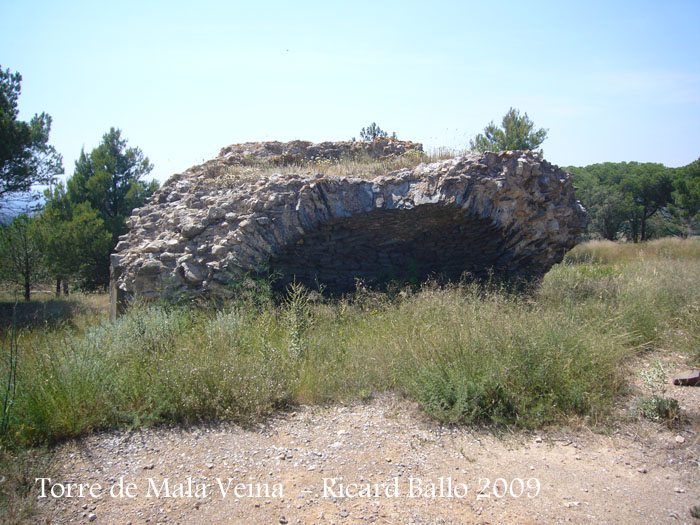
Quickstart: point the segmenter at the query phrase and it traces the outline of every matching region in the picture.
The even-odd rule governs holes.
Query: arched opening
[[[487,219],[482,219],[460,209],[434,205],[422,205],[411,209],[374,210],[367,213],[328,221],[315,231],[308,233],[270,260],[270,269],[279,275],[278,285],[282,287],[295,280],[311,287],[321,284],[331,293],[341,293],[354,290],[358,278],[371,285],[395,281],[418,283],[431,276],[440,276],[451,280],[458,279],[465,271],[481,277],[491,269],[498,270],[498,262],[504,251],[504,239],[501,230]]]

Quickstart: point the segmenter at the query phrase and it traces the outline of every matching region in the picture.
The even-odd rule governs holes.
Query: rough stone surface
[[[304,162],[310,160],[338,160],[342,158],[360,156],[379,157],[396,156],[411,151],[422,151],[422,145],[418,143],[387,138],[381,138],[371,142],[360,142],[350,141],[314,143],[299,140],[286,143],[276,142],[253,142],[231,145],[222,149],[218,157],[214,162],[221,161],[228,165],[254,165],[262,161],[275,165],[286,165]]]
[[[459,157],[391,172],[372,179],[325,176],[321,174],[274,174],[239,180],[235,184],[225,183],[226,166],[257,163],[287,164],[310,158],[333,159],[364,152],[373,156],[394,155],[421,149],[421,145],[386,139],[372,143],[250,143],[223,148],[220,157],[170,178],[146,206],[135,210],[127,223],[130,229],[120,240],[112,257],[112,302],[122,302],[133,296],[156,297],[183,293],[229,295],[230,283],[250,272],[277,271],[285,282],[293,279],[311,284],[322,283],[330,292],[352,290],[357,278],[369,283],[394,279],[421,279],[433,274],[456,278],[466,271],[476,275],[490,271],[539,275],[561,260],[583,229],[585,211],[575,198],[570,176],[532,152],[470,153]]]
[[[700,386],[700,370],[689,370],[681,373],[677,375],[673,378],[673,384],[683,386]]]

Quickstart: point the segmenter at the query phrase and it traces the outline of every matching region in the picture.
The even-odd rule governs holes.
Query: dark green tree
[[[74,247],[74,253],[79,255],[80,264],[60,252],[59,240],[56,244],[55,256],[50,257],[54,278],[59,279],[71,275],[77,275],[85,287],[92,288],[106,286],[109,281],[109,255],[118,241],[118,237],[126,232],[126,221],[134,208],[142,206],[158,188],[158,183],[154,180],[147,182],[142,179],[151,172],[153,166],[139,148],[128,146],[119,129],[113,128],[102,136],[102,142],[89,153],[82,151],[76,163],[73,175],[68,179],[65,193],[47,196],[47,210],[53,210],[47,220],[49,224],[60,225],[56,230],[57,239],[64,235],[69,245]],[[107,232],[109,240],[105,248],[103,231]],[[64,275],[60,263],[66,260]],[[91,234],[81,236],[85,231]],[[69,210],[67,219],[65,210]]]
[[[361,140],[365,142],[371,142],[378,138],[383,138],[388,137],[388,133],[383,130],[374,122],[372,122],[371,125],[366,128],[362,128],[360,135]],[[397,137],[395,132],[393,132],[391,138],[396,139]]]
[[[109,281],[109,260],[110,254],[114,247],[111,236],[98,212],[92,208],[88,202],[84,202],[74,205],[72,219],[64,225],[65,235],[69,244],[75,248],[72,259],[69,259],[73,275],[77,276],[84,287],[91,289],[105,286]]]
[[[125,222],[134,208],[142,206],[158,187],[158,183],[154,180],[146,182],[142,179],[152,171],[153,166],[138,147],[127,147],[127,141],[123,139],[119,129],[112,128],[103,137],[101,143],[88,154],[83,150],[75,164],[74,173],[67,183],[67,197],[73,204],[88,202],[97,213],[112,236],[112,247],[116,244],[118,237],[126,232]]]
[[[619,187],[621,191],[631,199],[633,203],[629,220],[633,242],[648,240],[649,236],[647,225],[649,219],[661,209],[672,201],[673,183],[667,169],[662,164],[644,163],[646,164],[630,163],[633,168],[630,174],[621,180]]]
[[[675,224],[680,235],[685,236],[691,235],[697,232],[700,221],[700,159],[684,167],[674,170],[674,181],[673,204],[669,206],[669,210],[674,219]]]
[[[77,277],[85,287],[92,288],[104,285],[104,268],[109,262],[109,256],[112,245],[112,237],[104,226],[104,222],[88,202],[73,204],[67,197],[63,185],[60,184],[45,192],[47,202],[36,222],[44,255],[46,271],[56,282],[56,295],[59,295],[62,283],[64,292],[67,293],[67,282]]]
[[[62,158],[48,142],[52,118],[46,113],[37,114],[28,122],[18,120],[18,100],[21,90],[22,77],[18,72],[11,73],[9,69],[3,71],[0,66],[0,209],[5,205],[8,197],[18,194],[27,195],[34,184],[49,184],[56,175],[63,173]]]
[[[677,200],[689,204],[693,199],[686,201],[678,194],[679,182],[673,178],[674,170],[660,164],[650,163],[622,162],[596,164],[584,167],[570,167],[566,169],[573,174],[577,197],[581,199],[589,214],[588,232],[610,239],[616,238],[617,233],[623,232],[635,242],[649,239],[654,234],[665,232],[675,234],[679,229],[673,224],[672,201]],[[649,220],[653,218],[656,228],[649,229]],[[617,232],[612,232],[618,224]]]
[[[26,214],[17,215],[9,224],[0,227],[0,277],[2,281],[17,284],[23,288],[25,301],[30,301],[32,285],[43,276],[44,268],[43,250],[36,231],[36,221]]]
[[[64,285],[64,289],[67,293],[67,278],[72,275],[71,261],[75,254],[75,248],[68,240],[65,230],[65,225],[72,217],[72,206],[65,193],[65,186],[60,183],[44,191],[46,203],[38,218],[37,229],[45,257],[45,264],[48,274],[56,280],[56,296],[60,295],[62,282]]]
[[[625,199],[624,196],[617,192],[611,192],[601,187],[596,196],[595,204],[589,211],[589,216],[591,223],[591,229],[605,239],[613,241],[617,239],[618,232],[620,232],[624,223],[627,221],[630,215],[630,201]]]
[[[518,109],[510,108],[502,120],[502,124],[499,128],[493,121],[484,128],[484,132],[477,135],[470,143],[470,149],[477,151],[531,150],[541,151],[540,146],[547,137],[548,130],[541,128],[536,131],[534,122],[530,120],[526,112],[522,117]]]

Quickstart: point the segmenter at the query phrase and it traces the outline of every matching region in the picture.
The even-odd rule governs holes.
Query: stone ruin
[[[135,296],[147,299],[196,294],[225,297],[232,295],[232,283],[247,276],[274,272],[282,286],[293,280],[334,293],[353,291],[358,279],[368,284],[389,280],[425,279],[431,275],[457,279],[466,271],[477,277],[490,272],[529,276],[543,274],[573,247],[584,226],[585,211],[576,199],[570,176],[532,151],[472,153],[432,163],[418,163],[423,154],[421,144],[379,138],[373,142],[331,142],[316,144],[301,141],[236,144],[223,149],[216,159],[171,177],[143,208],[135,209],[111,259],[111,314],[115,318]],[[411,166],[369,178],[323,175],[323,170],[339,160],[358,159],[415,159]]]

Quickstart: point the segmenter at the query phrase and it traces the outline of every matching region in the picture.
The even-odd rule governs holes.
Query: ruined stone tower
[[[128,222],[129,232],[121,238],[112,257],[112,315],[116,315],[131,297],[152,298],[184,293],[229,296],[232,282],[246,274],[272,270],[278,274],[282,283],[294,280],[314,286],[320,284],[333,293],[353,290],[357,278],[369,283],[387,279],[421,279],[433,274],[457,279],[464,271],[477,275],[488,271],[540,275],[562,259],[583,229],[585,211],[575,197],[570,175],[531,152],[472,153],[432,163],[418,163],[423,154],[420,144],[380,138],[373,143],[346,142],[313,144],[300,141],[285,143],[247,143],[224,148],[218,158],[170,178],[145,207],[135,210]],[[375,161],[379,165],[404,164],[409,167],[378,174],[352,176],[353,162]],[[348,175],[323,174],[339,162],[348,162]]]

